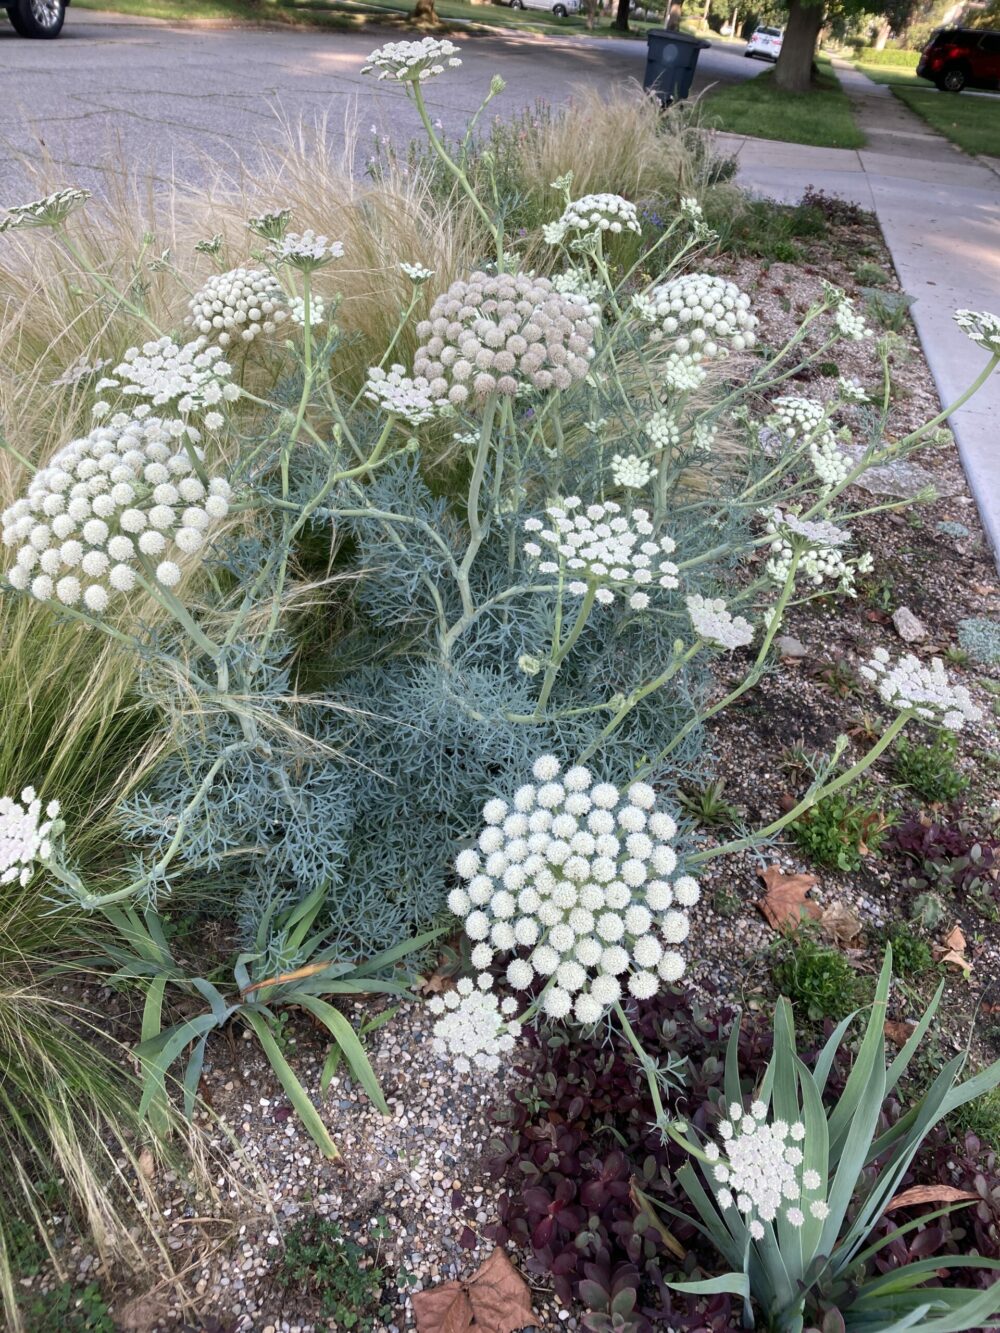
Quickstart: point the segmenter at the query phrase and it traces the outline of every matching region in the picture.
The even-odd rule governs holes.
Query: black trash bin
[[[700,51],[712,44],[708,41],[676,30],[650,30],[647,34],[647,59],[643,83],[644,89],[653,92],[665,106],[677,99],[684,99],[689,93]]]

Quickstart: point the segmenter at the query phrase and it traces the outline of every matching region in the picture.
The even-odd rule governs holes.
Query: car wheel
[[[523,0],[511,0],[511,8],[516,9],[523,9],[524,5]]]
[[[938,85],[941,90],[954,93],[959,93],[966,87],[967,75],[965,69],[960,66],[954,66],[945,70]]]
[[[52,39],[59,35],[64,22],[66,5],[64,0],[16,0],[7,11],[13,27],[21,36],[38,39]]]
[[[553,8],[553,15],[561,19],[567,17],[568,13],[566,6],[562,4],[556,4]]]

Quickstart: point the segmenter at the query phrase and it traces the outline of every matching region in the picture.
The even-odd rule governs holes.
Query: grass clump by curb
[[[943,94],[918,86],[894,85],[892,91],[908,108],[924,119],[931,128],[943,134],[966,153],[1000,156],[1000,99],[963,95]]]
[[[836,78],[829,61],[821,59],[815,86],[806,94],[789,94],[775,86],[772,70],[736,85],[730,85],[707,95],[705,101],[706,121],[723,131],[794,143],[849,149],[862,147],[867,140],[855,120],[851,104]]]

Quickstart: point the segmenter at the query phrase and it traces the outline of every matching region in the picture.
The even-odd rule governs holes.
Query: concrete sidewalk
[[[990,166],[961,152],[893,97],[888,86],[875,84],[848,66],[838,63],[837,72],[869,142],[861,151],[819,148],[719,134],[718,149],[738,159],[738,183],[758,194],[785,202],[796,202],[808,186],[855,202],[876,213],[903,289],[915,299],[911,312],[943,404],[951,403],[965,390],[985,363],[985,356],[955,326],[951,315],[959,307],[1000,312],[1000,178]],[[1000,562],[1000,376],[995,375],[972,402],[950,418],[965,471],[995,556]]]

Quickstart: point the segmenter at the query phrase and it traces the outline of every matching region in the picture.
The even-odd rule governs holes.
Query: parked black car
[[[936,84],[940,90],[958,93],[966,86],[993,89],[1000,87],[1000,31],[949,28],[937,31],[922,52],[916,74]]]
[[[40,39],[49,39],[57,37],[62,29],[68,0],[0,0],[0,7],[5,8],[8,16],[16,32],[22,36]]]

